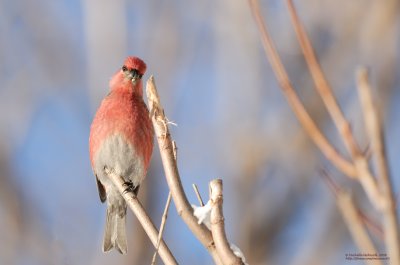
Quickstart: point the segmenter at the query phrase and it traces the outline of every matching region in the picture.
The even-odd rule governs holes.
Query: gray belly
[[[145,176],[143,159],[137,155],[137,153],[133,146],[128,143],[123,137],[117,134],[114,134],[105,140],[95,155],[94,162],[95,172],[102,184],[107,188],[110,186],[111,182],[106,175],[104,171],[105,166],[112,169],[119,175],[123,177],[126,181],[131,180],[134,186],[138,186]]]

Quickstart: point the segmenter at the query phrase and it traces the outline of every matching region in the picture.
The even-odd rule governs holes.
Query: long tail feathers
[[[106,222],[104,238],[103,243],[103,252],[107,252],[114,248],[118,250],[122,254],[127,254],[127,241],[125,228],[126,220],[125,222],[126,212],[126,205],[121,205],[117,207],[113,205],[108,205],[107,210]]]

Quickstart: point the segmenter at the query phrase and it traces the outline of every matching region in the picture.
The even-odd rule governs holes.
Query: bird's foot
[[[129,192],[132,192],[136,197],[139,187],[140,186],[134,186],[132,181],[130,180],[123,183],[125,184],[122,184],[126,187],[124,191],[123,190],[123,194],[125,194]]]

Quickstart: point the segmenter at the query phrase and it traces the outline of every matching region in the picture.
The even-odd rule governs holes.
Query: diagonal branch
[[[351,195],[347,192],[340,190],[337,196],[336,200],[339,208],[343,216],[349,230],[355,243],[359,247],[360,252],[374,254],[378,253],[372,242],[372,241],[368,233],[358,212]],[[364,261],[369,265],[380,265],[383,263],[379,260],[367,259]]]
[[[199,224],[196,218],[193,214],[193,210],[187,199],[186,195],[182,186],[176,161],[174,157],[174,149],[168,127],[168,121],[166,117],[157,92],[153,76],[151,76],[147,82],[146,88],[146,92],[150,109],[151,117],[155,131],[167,182],[175,205],[178,213],[193,233],[207,249],[217,265],[223,264],[216,250],[211,233],[204,225]]]
[[[398,225],[395,207],[388,169],[387,160],[385,156],[384,143],[381,125],[372,104],[372,98],[366,74],[361,72],[359,79],[360,96],[364,110],[365,120],[369,136],[370,136],[378,170],[380,190],[378,184],[369,167],[368,156],[361,151],[351,130],[349,123],[346,119],[319,64],[311,43],[298,16],[292,0],[286,0],[293,25],[304,56],[309,68],[317,90],[333,120],[346,147],[352,158],[351,162],[344,159],[334,148],[316,126],[299,99],[290,82],[289,78],[265,26],[257,0],[249,0],[250,6],[259,29],[265,52],[281,87],[288,101],[303,127],[326,157],[341,171],[346,175],[353,178],[357,178],[373,206],[379,211],[383,213],[384,219],[385,242],[390,256],[391,264],[400,264]],[[359,243],[364,240],[368,235],[363,227],[357,225],[361,219],[359,214],[354,214],[357,210],[348,195],[340,196],[339,205],[344,213],[345,219],[352,220],[353,228],[350,222],[348,225],[351,231],[356,231],[359,237],[354,240]],[[339,194],[341,192],[330,183],[331,188]],[[363,249],[371,249],[371,246],[364,245]]]
[[[147,214],[145,210],[135,195],[130,191],[126,191],[124,184],[124,179],[113,171],[108,171],[107,174],[119,191],[125,200],[129,207],[138,219],[155,248],[157,248],[158,234],[159,234],[156,227],[152,222],[150,218]],[[178,264],[165,242],[161,239],[159,247],[159,254],[164,263],[173,265]]]
[[[325,156],[329,160],[342,172],[346,175],[352,177],[356,177],[356,170],[353,164],[346,160],[331,144],[317,126],[308,113],[293,87],[286,71],[278,54],[271,38],[264,23],[257,0],[249,0],[249,3],[260,33],[263,46],[267,57],[271,65],[280,86],[292,110],[307,133]]]
[[[290,15],[298,40],[306,61],[315,84],[316,88],[320,95],[337,128],[346,147],[353,159],[356,170],[357,176],[372,204],[378,209],[382,208],[384,203],[375,180],[369,169],[367,158],[362,153],[359,148],[352,132],[350,126],[338,104],[336,99],[318,61],[310,41],[300,20],[293,4],[292,0],[287,0],[287,3]]]
[[[204,203],[202,199],[196,184],[192,184],[192,186],[194,190],[200,205],[202,208],[204,205]]]
[[[358,155],[361,153],[353,136],[350,126],[338,104],[336,99],[318,61],[311,43],[299,18],[292,0],[286,0],[292,22],[294,28],[301,48],[313,79],[316,87],[339,132],[342,136],[342,140],[344,141],[347,148],[352,156]]]
[[[152,259],[151,265],[155,265],[156,263],[157,255],[159,250],[160,242],[161,241],[165,226],[168,214],[169,207],[171,200],[171,192],[169,192],[167,200],[164,211],[162,217],[159,234],[157,240],[157,244],[155,252]]]
[[[384,231],[385,241],[391,261],[391,264],[400,264],[400,253],[398,223],[396,212],[396,205],[391,185],[385,149],[381,123],[378,117],[377,111],[374,105],[372,97],[371,87],[368,80],[368,73],[366,69],[363,68],[358,70],[357,75],[357,81],[360,101],[363,108],[364,120],[367,132],[371,142],[372,148],[376,163],[378,178],[382,193],[385,199],[385,206],[382,210],[384,219]]]

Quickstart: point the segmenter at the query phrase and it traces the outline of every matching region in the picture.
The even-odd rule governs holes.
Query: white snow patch
[[[230,247],[236,256],[240,258],[245,265],[249,265],[246,261],[245,257],[241,250],[235,245],[231,243],[230,242]]]
[[[211,200],[209,200],[206,205],[203,206],[203,207],[192,204],[192,208],[194,209],[194,215],[198,220],[198,224],[202,224],[203,223],[210,231],[211,229],[211,223],[210,218],[212,206],[211,205]]]

